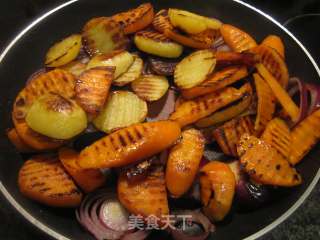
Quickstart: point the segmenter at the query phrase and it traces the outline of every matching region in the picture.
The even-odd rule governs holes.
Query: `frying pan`
[[[22,158],[6,138],[5,131],[11,124],[10,114],[15,96],[24,85],[27,78],[31,73],[42,66],[45,52],[54,42],[74,32],[79,32],[85,22],[94,16],[107,16],[136,6],[144,1],[129,1],[119,0],[115,1],[99,0],[82,1],[72,0],[61,5],[44,14],[29,25],[13,39],[0,56],[0,112],[2,121],[0,132],[0,189],[3,194],[19,213],[49,236],[56,239],[70,239],[85,240],[94,239],[80,227],[75,219],[73,210],[60,209],[45,207],[27,199],[20,194],[17,187],[17,177],[18,171],[23,162]],[[287,30],[269,16],[257,9],[239,0],[230,1],[218,0],[195,1],[191,0],[177,1],[164,0],[162,1],[151,1],[157,10],[170,7],[174,7],[192,11],[208,16],[212,16],[244,29],[252,35],[259,42],[267,35],[272,33],[281,36],[286,46],[286,58],[290,74],[310,82],[318,82],[320,72],[312,57],[301,43]],[[276,200],[258,210],[248,213],[235,213],[217,227],[217,231],[213,233],[211,239],[256,239],[272,229],[292,214],[304,201],[316,184],[320,176],[320,157],[320,148],[318,144],[298,167],[298,169],[305,180],[301,186],[283,191]],[[153,235],[151,239],[159,239],[158,235]]]

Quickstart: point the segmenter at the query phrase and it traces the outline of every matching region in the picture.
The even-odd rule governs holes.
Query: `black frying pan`
[[[52,237],[59,239],[75,239],[80,240],[94,239],[82,229],[76,221],[73,210],[50,208],[40,205],[25,198],[19,193],[16,182],[19,167],[23,164],[22,158],[9,142],[4,134],[6,129],[11,126],[10,114],[13,100],[18,92],[24,85],[27,78],[32,72],[42,66],[45,52],[56,41],[72,33],[79,31],[87,20],[96,16],[107,16],[136,6],[145,1],[129,1],[119,0],[115,1],[99,0],[81,1],[73,0],[49,12],[35,21],[15,38],[0,56],[0,113],[2,117],[0,144],[0,189],[11,204],[32,223]],[[200,1],[191,0],[177,1],[162,0],[164,1],[152,1],[156,9],[175,7],[193,11],[205,15],[215,17],[244,29],[255,37],[257,41],[261,41],[266,35],[271,33],[279,35],[284,40],[286,48],[286,57],[290,74],[306,81],[318,82],[320,72],[310,55],[298,41],[285,29],[269,17],[253,7],[239,1],[212,0]],[[298,168],[304,179],[303,184],[296,188],[283,191],[277,200],[256,211],[248,213],[235,213],[228,219],[218,226],[217,231],[212,235],[212,239],[255,239],[267,232],[287,218],[306,198],[320,177],[320,161],[318,157],[320,153],[320,146],[317,145]],[[162,239],[153,234],[152,239]]]

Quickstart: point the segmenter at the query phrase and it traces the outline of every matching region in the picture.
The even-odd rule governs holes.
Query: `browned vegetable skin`
[[[225,67],[235,65],[243,65],[248,67],[252,67],[257,63],[258,59],[255,54],[249,52],[245,52],[241,53],[235,52],[217,51],[216,53],[217,65],[219,67]]]
[[[291,134],[292,139],[291,150],[289,159],[290,163],[294,165],[300,162],[303,158],[312,148],[319,140],[320,136],[320,110],[317,110],[314,112],[297,125],[295,127],[292,131]]]
[[[239,89],[234,88],[230,87],[220,91],[221,92],[216,92],[191,100],[182,102],[170,116],[170,119],[178,122],[181,127],[188,125],[197,121],[209,115],[223,107],[224,107],[233,102],[241,99],[251,94],[252,90],[250,85],[248,82]]]
[[[246,68],[246,67],[241,66],[243,67],[229,67],[214,73],[206,80],[197,86],[192,88],[182,90],[182,96],[187,99],[191,99],[197,97],[208,94],[209,93],[214,92],[234,83],[239,80],[242,79],[248,75],[248,72]]]
[[[57,157],[50,155],[37,155],[25,162],[19,172],[18,182],[21,193],[29,198],[49,206],[58,207],[75,207],[79,205],[82,198],[82,194],[69,176],[65,171],[62,165]]]
[[[244,133],[238,145],[238,154],[241,156],[240,161],[243,166],[244,171],[246,171],[254,181],[263,184],[286,187],[290,187],[298,185],[302,182],[301,176],[297,173],[296,169],[291,166],[288,161],[284,158],[269,144],[264,141],[257,138]]]
[[[161,121],[157,122],[153,122],[137,124],[132,125],[126,128],[121,129],[97,141],[83,150],[81,152],[77,163],[83,168],[103,168],[118,167],[127,165],[149,157],[160,152],[169,147],[177,140],[180,135],[180,128],[178,124],[172,121]]]
[[[170,151],[166,168],[166,185],[170,193],[173,197],[178,198],[189,190],[195,178],[198,171],[199,165],[203,155],[204,148],[205,142],[201,132],[195,129],[189,129],[182,132],[182,138],[180,142],[173,147]]]
[[[225,124],[220,127],[219,127],[213,131],[213,136],[215,140],[216,140],[223,152],[227,155],[236,157],[238,156],[237,151],[237,145],[242,135],[246,133],[249,134],[253,134],[254,130],[253,124],[251,119],[250,116],[246,116],[238,118],[237,118],[225,123]]]
[[[265,45],[274,49],[278,52],[281,57],[285,58],[285,48],[284,44],[282,40],[279,36],[275,35],[268,35],[262,42],[261,44]]]

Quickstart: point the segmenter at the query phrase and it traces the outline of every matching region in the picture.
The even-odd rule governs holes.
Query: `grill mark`
[[[43,182],[38,182],[36,183],[35,183],[29,186],[32,188],[45,186],[44,185],[46,184]]]
[[[125,131],[126,135],[131,143],[134,143],[135,141],[134,135],[133,137],[131,133],[131,132],[126,129]]]
[[[109,135],[110,142],[112,146],[115,150],[118,150],[120,147],[116,144],[116,140],[114,139],[112,135]]]
[[[39,189],[39,192],[42,193],[46,192],[52,189],[48,187],[45,188]]]
[[[141,140],[143,138],[143,134],[140,133],[137,127],[134,127],[133,130],[137,138],[137,140]]]
[[[118,138],[122,147],[126,147],[127,145],[124,137],[119,133],[118,134]]]

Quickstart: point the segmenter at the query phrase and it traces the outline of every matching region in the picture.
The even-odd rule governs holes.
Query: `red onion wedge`
[[[310,105],[307,114],[308,115],[312,113],[320,107],[320,86],[319,86],[312,84],[309,83],[305,85],[308,90],[310,93]]]

